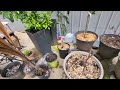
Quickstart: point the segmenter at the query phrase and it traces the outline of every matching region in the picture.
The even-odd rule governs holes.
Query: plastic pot
[[[12,79],[23,79],[25,76],[25,72],[24,74],[23,69],[24,65],[19,62],[15,61],[17,62],[13,62],[9,64],[1,71],[1,75],[3,78]],[[6,74],[8,70],[6,69],[10,69],[14,66],[17,66],[15,65],[20,65],[20,66],[16,73],[13,75],[9,77],[6,76]]]
[[[23,72],[29,77],[33,77],[31,78],[35,77],[35,67],[34,69],[31,65],[30,67],[30,63],[29,63],[27,64],[26,64],[23,70]]]
[[[67,43],[65,43],[69,45],[69,48],[65,50],[62,50],[58,48],[59,52],[60,58],[65,59],[65,58],[68,54],[70,49],[70,45]],[[59,45],[59,44],[58,43],[58,45]]]
[[[96,40],[87,42],[87,41],[78,40],[77,37],[76,39],[77,34],[82,33],[84,33],[84,31],[78,31],[75,35],[76,40],[76,44],[77,48],[83,51],[89,51],[92,47],[95,41],[97,40],[98,36],[96,33],[89,31],[87,31],[87,33],[91,33],[96,35]]]
[[[44,65],[40,65],[39,64],[38,69],[39,67],[44,69],[45,67],[47,70],[45,75],[43,75],[39,76],[35,74],[39,79],[48,79],[50,75],[50,72],[48,66]]]
[[[66,57],[63,64],[63,68],[65,72],[65,73],[69,79],[72,79],[72,77],[70,77],[70,76],[66,69],[66,64],[68,60],[68,58],[69,58],[74,54],[79,54],[77,53],[85,55],[89,55],[89,53],[82,51],[74,51],[72,52],[68,55]],[[100,75],[98,79],[103,79],[104,74],[104,70],[102,64],[101,63],[96,57],[92,56],[92,57],[95,61],[99,67],[100,69]]]
[[[108,46],[102,42],[101,38],[103,35],[102,36],[101,35],[100,39],[99,52],[101,57],[104,59],[108,59],[113,58],[117,56],[120,50],[120,49],[113,48],[109,46]],[[113,34],[104,34],[104,35],[111,36],[116,36]]]
[[[47,62],[49,67],[52,68],[57,68],[58,64],[57,55],[54,53],[50,53],[46,56],[46,60]]]
[[[54,60],[56,61],[48,62],[48,66],[51,68],[57,68],[58,64],[58,60]]]
[[[23,53],[29,60],[34,60],[35,58],[35,51],[33,50],[26,50],[28,51],[27,54],[27,56],[23,50]],[[29,56],[29,54],[30,54],[30,55]]]

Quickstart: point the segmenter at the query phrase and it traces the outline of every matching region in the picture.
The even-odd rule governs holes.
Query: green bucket
[[[51,68],[57,68],[58,64],[58,60],[54,60],[56,61],[48,62],[48,66]]]

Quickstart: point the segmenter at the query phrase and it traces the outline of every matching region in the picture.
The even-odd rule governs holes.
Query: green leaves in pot
[[[25,56],[29,56],[30,55],[30,51],[28,50],[24,50],[23,53]]]

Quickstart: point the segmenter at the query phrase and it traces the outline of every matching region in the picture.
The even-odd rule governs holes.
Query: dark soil
[[[17,65],[15,66],[11,67],[13,68],[7,69],[6,76],[9,77],[10,77],[15,74],[18,70],[20,66],[21,65]]]
[[[101,38],[102,43],[103,43],[108,46],[112,48],[119,49],[120,49],[120,36],[114,35],[116,36],[111,36],[103,35]]]
[[[51,53],[46,56],[46,61],[49,62],[55,61],[57,59],[57,55],[53,53]]]
[[[36,75],[39,76],[46,75],[47,70],[48,72],[48,67],[44,66],[40,66],[35,72]]]

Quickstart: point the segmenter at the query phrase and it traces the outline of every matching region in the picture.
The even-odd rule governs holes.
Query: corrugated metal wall
[[[105,33],[114,33],[114,30],[118,30],[116,32],[117,34],[120,33],[120,11],[96,11],[96,14],[91,16],[90,22],[88,26],[88,30],[91,31],[92,31],[96,32],[99,36]],[[75,33],[78,31],[84,30],[85,28],[86,21],[87,17],[87,12],[85,11],[70,11],[69,18],[70,23],[69,24],[65,23],[67,28],[67,34],[68,32]],[[16,21],[13,23],[12,23],[7,19],[3,19],[1,15],[0,17],[0,21],[5,21],[9,22],[9,26],[10,26],[12,30],[17,31],[23,31],[25,30],[24,26],[21,22],[17,21]],[[56,13],[53,13],[52,17],[50,18],[56,18]],[[60,30],[60,25],[57,25],[57,29]],[[61,11],[65,14],[66,14],[66,11]]]
[[[96,11],[96,14],[94,15],[92,15],[91,19],[90,17],[90,22],[88,26],[88,30],[91,31],[96,32],[99,36],[105,33],[112,33],[110,34],[114,33],[115,29],[116,30],[116,34],[119,34],[120,32],[120,11]],[[66,24],[67,29],[67,33],[70,32],[74,34],[78,31],[84,30],[85,28],[87,17],[87,12],[85,11],[70,11],[69,18],[70,23],[68,24]],[[58,24],[58,29],[60,29],[59,25]],[[66,14],[65,10],[64,13]]]

